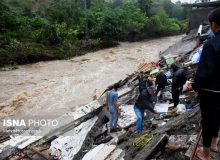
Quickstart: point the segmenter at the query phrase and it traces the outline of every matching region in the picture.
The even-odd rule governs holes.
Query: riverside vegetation
[[[98,49],[115,46],[118,41],[135,41],[148,38],[165,36],[179,34],[185,32],[187,25],[186,20],[187,14],[186,10],[182,8],[180,1],[174,4],[169,0],[113,0],[111,1],[105,0],[23,0],[19,1],[15,0],[0,0],[0,9],[0,66],[31,63],[45,60],[64,59],[71,57],[78,56],[90,51],[94,51]]]

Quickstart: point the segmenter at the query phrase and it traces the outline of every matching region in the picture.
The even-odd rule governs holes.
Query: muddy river
[[[95,96],[99,96],[106,87],[126,77],[127,74],[131,74],[136,70],[139,63],[144,60],[148,62],[158,59],[158,52],[164,50],[182,38],[183,34],[178,36],[173,36],[133,43],[123,42],[118,47],[106,49],[89,53],[85,55],[67,60],[62,60],[45,62],[41,62],[33,64],[19,66],[19,69],[8,71],[0,71],[0,116],[17,115],[25,114],[28,115],[59,115],[72,110],[76,107],[83,105],[91,101]]]

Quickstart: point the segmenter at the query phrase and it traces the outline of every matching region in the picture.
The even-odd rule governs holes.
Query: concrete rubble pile
[[[191,84],[192,79],[201,54],[202,47],[197,45],[197,41],[195,36],[190,35],[183,38],[183,40],[170,47],[160,56],[165,58],[168,65],[178,61],[182,68],[186,68],[188,81],[185,85],[184,92],[180,97],[180,103],[175,111],[171,108],[173,107],[170,83],[162,92],[162,98],[155,104],[155,109],[162,114],[156,115],[147,112],[143,123],[144,131],[142,135],[135,135],[135,126],[136,118],[133,107],[138,95],[138,80],[134,81],[140,71],[153,75],[156,75],[160,68],[154,62],[150,63],[140,64],[138,68],[138,72],[128,76],[127,78],[118,82],[121,87],[118,93],[120,106],[122,113],[118,123],[122,131],[114,133],[109,133],[108,121],[103,121],[103,117],[109,116],[105,103],[105,95],[87,105],[77,108],[77,109],[58,118],[61,123],[57,128],[52,128],[42,129],[41,136],[31,135],[27,132],[10,139],[0,144],[0,159],[23,159],[27,158],[36,159],[40,157],[46,159],[57,159],[68,160],[72,159],[93,160],[114,160],[133,159],[137,160],[146,159],[170,159],[171,157],[179,159],[187,159],[190,155],[200,128],[200,117],[198,101],[196,94],[192,89]],[[170,81],[172,76],[168,68],[165,66],[166,75]],[[45,149],[40,150],[36,150],[40,147]],[[28,152],[33,150],[36,152]]]

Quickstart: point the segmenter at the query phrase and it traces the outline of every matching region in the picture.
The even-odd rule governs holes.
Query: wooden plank
[[[49,160],[51,158],[47,157],[38,151],[32,148],[29,149],[36,153],[41,157],[46,160]]]
[[[140,153],[136,155],[134,159],[137,160],[147,160],[151,159],[154,155],[164,148],[167,143],[168,139],[168,136],[166,135],[160,135],[160,136],[154,139],[154,141],[153,141],[148,145],[143,148],[145,149],[143,149],[139,152]]]

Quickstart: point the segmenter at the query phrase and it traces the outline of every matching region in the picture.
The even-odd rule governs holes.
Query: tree
[[[71,25],[72,27],[75,26],[82,25],[83,23],[83,16],[84,18],[83,9],[83,4],[76,4],[75,1],[71,0],[50,0],[48,8],[46,12],[47,18],[54,22],[61,23],[65,22],[69,28]]]
[[[150,13],[150,9],[152,4],[152,0],[138,0],[138,5],[141,10],[145,15],[149,15]]]

